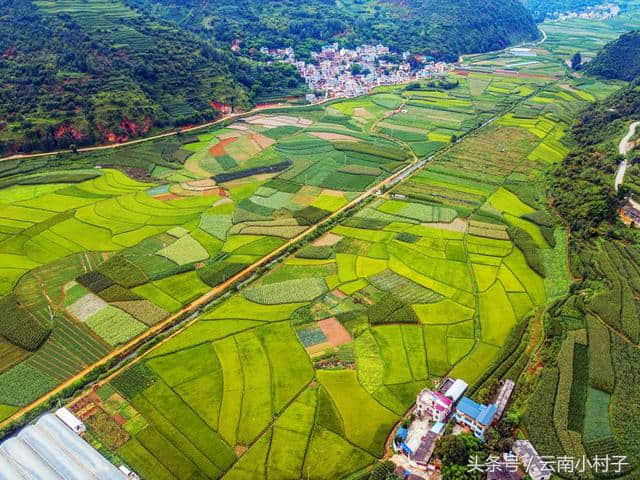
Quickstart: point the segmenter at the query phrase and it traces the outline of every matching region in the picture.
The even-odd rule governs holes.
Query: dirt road
[[[216,120],[188,128],[178,129],[168,132],[125,142],[106,145],[78,148],[77,153],[84,153],[118,148],[155,140],[190,132],[214,126],[226,121],[237,119],[273,109],[276,108],[283,108],[292,109],[320,105],[329,101],[343,98],[341,97],[333,97],[320,100],[312,103],[301,105],[278,105],[257,107],[247,112],[225,115]],[[0,158],[1,161],[42,157],[73,152],[69,149],[32,154],[18,154],[6,157]]]

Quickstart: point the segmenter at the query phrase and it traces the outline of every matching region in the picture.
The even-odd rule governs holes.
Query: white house
[[[80,435],[86,431],[86,427],[83,422],[76,417],[73,413],[66,408],[62,407],[55,412],[56,417],[57,417],[67,426],[76,433]]]

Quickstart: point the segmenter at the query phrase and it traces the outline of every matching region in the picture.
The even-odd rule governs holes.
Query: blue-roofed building
[[[484,440],[484,433],[491,424],[496,416],[497,408],[495,404],[483,405],[472,400],[467,397],[463,397],[458,404],[455,413],[455,418],[458,423],[470,429],[478,439]]]

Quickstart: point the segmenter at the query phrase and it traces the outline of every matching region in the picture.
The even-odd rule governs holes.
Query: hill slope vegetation
[[[350,0],[338,2],[331,0],[268,0],[260,2],[249,0],[127,0],[131,3],[165,18],[175,20],[183,26],[204,36],[226,42],[241,39],[245,50],[263,46],[276,47],[291,46],[303,53],[333,41],[352,46],[382,43],[395,50],[427,53],[450,60],[455,60],[459,54],[500,49],[512,43],[537,38],[537,32],[532,18],[518,1],[479,0],[372,0],[358,1]]]
[[[621,36],[616,40],[608,44],[604,48],[594,59],[587,68],[589,73],[611,79],[618,79],[627,81],[631,81],[640,75],[640,31],[636,30],[625,34]]]
[[[0,0],[0,133],[0,154],[27,152],[125,140],[145,134],[151,130],[202,122],[216,118],[223,105],[245,110],[264,99],[300,93],[305,85],[293,67],[266,63],[256,49],[263,46],[293,46],[303,54],[333,40],[344,44],[383,43],[398,51],[409,50],[451,60],[464,52],[493,50],[537,35],[532,18],[516,0],[479,2],[474,0],[436,2],[431,0],[343,2],[321,0],[253,2],[248,0],[215,2],[160,0],[57,0]],[[235,54],[230,51],[231,41],[242,39],[243,50]]]
[[[122,140],[143,134],[152,128],[194,123],[215,118],[217,112],[209,103],[213,101],[247,109],[258,95],[284,93],[303,84],[293,68],[277,65],[270,66],[237,56],[211,42],[206,42],[168,22],[162,21],[128,7],[119,1],[93,0],[87,3],[71,0],[32,2],[28,0],[0,0],[0,126],[0,153],[67,147],[71,144],[87,145],[106,140]]]

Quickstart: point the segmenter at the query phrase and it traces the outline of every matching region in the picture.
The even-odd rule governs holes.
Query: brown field
[[[325,335],[330,344],[335,347],[348,343],[352,341],[352,337],[342,324],[334,317],[331,317],[320,321],[319,320],[318,325]]]
[[[330,232],[323,235],[317,239],[311,244],[314,246],[332,246],[339,242],[342,238],[342,236]]]
[[[327,132],[311,132],[310,135],[326,140],[335,141],[357,141],[357,139],[353,137],[346,135]]]

